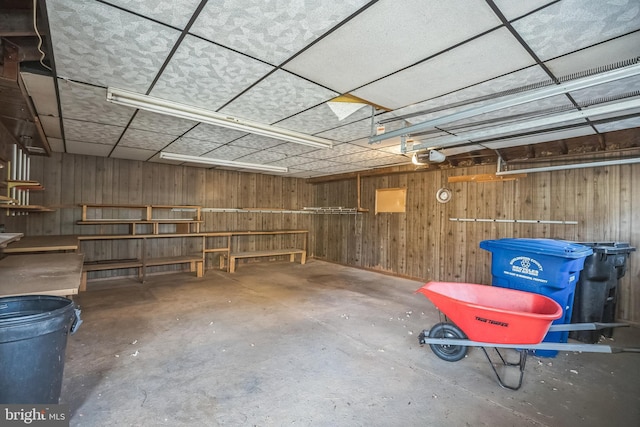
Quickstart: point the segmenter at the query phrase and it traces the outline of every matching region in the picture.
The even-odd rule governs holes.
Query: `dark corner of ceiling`
[[[30,0],[0,0],[0,137],[20,146],[29,154],[40,155],[50,155],[51,149],[40,118],[22,75],[29,74],[53,83],[52,65],[50,61],[49,27],[46,14],[43,8],[44,2],[38,2],[36,19],[37,33],[34,24],[34,2]],[[49,116],[59,116],[55,113]]]

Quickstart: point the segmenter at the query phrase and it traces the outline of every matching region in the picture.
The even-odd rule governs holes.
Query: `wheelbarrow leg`
[[[512,390],[517,390],[521,387],[523,380],[524,371],[526,363],[528,352],[527,350],[519,350],[519,363],[513,363],[507,362],[497,348],[494,348],[504,366],[518,367],[520,372],[519,375],[519,379],[517,385],[514,386],[506,384],[500,376],[495,367],[493,362],[486,351],[485,347],[481,347],[495,375],[500,386],[507,389]]]

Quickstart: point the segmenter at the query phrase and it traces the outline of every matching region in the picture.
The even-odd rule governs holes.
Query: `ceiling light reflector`
[[[294,143],[320,148],[332,148],[333,142],[329,140],[274,126],[234,117],[208,110],[166,100],[125,90],[113,88],[107,88],[107,101],[120,105],[136,108],[152,112],[223,127]]]

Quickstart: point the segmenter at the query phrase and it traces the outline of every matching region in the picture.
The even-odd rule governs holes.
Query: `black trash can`
[[[54,296],[30,295],[0,298],[0,360],[2,365],[0,369],[0,404],[58,404],[62,383],[67,337],[77,320],[74,302],[66,298]]]
[[[593,254],[586,258],[583,270],[576,285],[573,311],[571,321],[572,323],[615,322],[619,280],[625,275],[628,257],[630,253],[636,250],[627,243],[615,242],[586,242],[581,244],[592,248]],[[586,343],[597,343],[601,335],[612,337],[613,329],[605,329],[600,331],[575,331],[570,333],[570,337]]]

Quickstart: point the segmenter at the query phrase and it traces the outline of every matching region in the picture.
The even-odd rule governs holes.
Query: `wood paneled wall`
[[[508,237],[541,237],[583,241],[623,241],[640,248],[640,164],[530,174],[519,181],[488,183],[447,183],[448,176],[495,172],[495,166],[489,166],[366,177],[362,178],[362,207],[371,209],[370,213],[343,215],[322,215],[253,213],[206,213],[204,230],[309,229],[309,255],[335,262],[421,279],[490,283],[491,255],[478,247],[481,240]],[[33,157],[32,174],[45,185],[46,191],[32,196],[32,202],[57,208],[53,213],[30,214],[25,224],[24,217],[5,219],[7,231],[21,231],[29,235],[114,233],[108,226],[81,226],[74,224],[80,217],[79,203],[162,204],[197,204],[205,207],[299,209],[305,206],[334,206],[355,207],[357,203],[356,180],[348,180],[312,185],[299,179],[66,154],[55,154],[50,158]],[[619,318],[640,324],[640,252],[631,253],[627,272],[620,285]],[[407,213],[374,213],[375,189],[407,187]],[[135,254],[139,249],[134,242],[87,245],[87,259]],[[577,220],[579,225],[565,225],[451,222],[451,217],[512,219]],[[242,241],[246,250],[277,247],[288,243],[274,238],[253,237]],[[453,190],[453,199],[448,204],[439,204],[434,195],[441,186]],[[176,242],[163,238],[164,246],[154,247],[154,251],[171,251]],[[189,241],[184,244],[197,252],[197,242]]]
[[[495,166],[443,170],[383,176],[361,177],[362,206],[371,212],[355,215],[314,216],[315,256],[327,260],[417,278],[421,280],[462,281],[481,283],[491,283],[491,254],[479,248],[481,240],[511,237],[554,238],[586,242],[628,242],[639,251],[631,254],[625,276],[620,283],[619,318],[640,324],[640,165],[639,164],[529,174],[527,178],[516,181],[489,183],[447,183],[447,177],[452,176],[495,172]],[[316,184],[316,206],[357,206],[356,180]],[[373,211],[376,188],[404,187],[408,188],[406,213],[382,213],[375,215]],[[534,220],[575,220],[579,225],[563,225],[474,222],[451,222],[449,218],[521,219]],[[453,199],[447,204],[438,203],[434,196],[440,187],[451,188]]]

